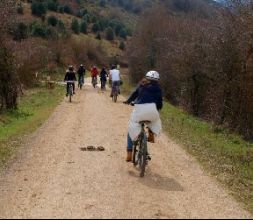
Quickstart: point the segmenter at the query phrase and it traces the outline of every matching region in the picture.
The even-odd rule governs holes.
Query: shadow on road
[[[140,183],[151,188],[157,189],[165,191],[184,191],[183,187],[178,183],[175,179],[159,175],[159,174],[154,173],[150,172],[146,173],[145,177],[140,179],[139,172],[137,172],[129,171],[129,175],[138,179]]]

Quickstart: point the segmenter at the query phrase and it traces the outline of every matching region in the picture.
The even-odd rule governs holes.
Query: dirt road
[[[185,151],[162,134],[157,140],[156,144],[150,145],[152,160],[148,168],[146,177],[142,179],[138,177],[138,172],[132,165],[124,161],[125,157],[126,134],[128,121],[132,108],[119,103],[112,103],[107,93],[102,93],[86,84],[83,92],[78,91],[73,103],[69,103],[65,99],[50,118],[38,131],[34,133],[27,144],[23,146],[15,161],[0,175],[0,218],[248,218],[252,217],[237,204],[217,182],[203,171],[195,160],[190,157]],[[100,152],[83,151],[79,149],[90,145],[104,147],[106,151]],[[119,101],[123,101],[122,96]]]

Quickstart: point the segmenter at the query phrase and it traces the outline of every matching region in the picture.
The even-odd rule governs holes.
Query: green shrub
[[[65,25],[62,20],[58,20],[58,28],[62,30],[63,30],[67,29],[65,27]]]
[[[125,50],[125,43],[122,41],[121,40],[119,47],[121,50]]]
[[[38,37],[47,38],[48,34],[49,34],[48,32],[48,28],[46,27],[47,26],[38,22],[33,22],[35,23],[32,23],[30,28],[31,32],[31,35],[35,37]]]
[[[48,24],[54,27],[57,25],[58,21],[58,19],[54,16],[49,16],[47,20]]]
[[[34,1],[34,3],[33,1],[31,6],[32,12],[32,14],[36,16],[41,17],[46,14],[46,9],[45,5],[41,2]]]
[[[97,41],[98,40],[101,40],[101,36],[99,32],[98,32],[96,36]]]
[[[21,22],[17,24],[16,25],[13,31],[12,36],[13,34],[13,39],[17,41],[21,41],[22,39],[26,39],[28,36],[28,27],[25,23]]]
[[[24,14],[24,9],[22,3],[20,2],[17,7],[17,13],[22,14]]]
[[[94,33],[98,33],[96,32],[100,31],[100,27],[98,23],[96,23],[92,26],[92,30]]]
[[[73,12],[70,6],[66,5],[63,7],[64,14],[65,13],[70,14],[74,13]]]
[[[64,12],[64,6],[59,6],[58,8],[58,12],[63,14]]]
[[[117,24],[115,28],[114,27],[116,36],[119,36],[120,33],[123,28],[124,28],[122,24]]]
[[[112,28],[110,26],[108,29],[107,27],[106,34],[106,39],[110,41],[114,40],[114,36],[115,38],[114,33],[114,32]]]
[[[125,29],[121,29],[119,33],[119,36],[124,39],[128,38],[127,37],[127,33]]]
[[[50,0],[47,2],[47,6],[48,10],[57,12],[58,8],[58,4],[59,5],[57,1],[58,0]]]

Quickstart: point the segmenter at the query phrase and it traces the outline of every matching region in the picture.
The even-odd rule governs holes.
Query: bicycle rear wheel
[[[147,138],[145,134],[144,136],[140,142],[140,146],[139,159],[140,175],[140,177],[144,177],[147,163]]]
[[[116,104],[117,100],[117,92],[114,92],[113,95],[113,102],[115,102]]]
[[[69,98],[69,102],[72,102],[73,90],[72,84],[70,87],[69,85],[69,89],[68,93],[70,94],[68,94]]]

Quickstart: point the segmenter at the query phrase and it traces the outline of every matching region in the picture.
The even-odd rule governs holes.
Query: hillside
[[[2,17],[2,23],[5,22],[8,27],[9,38],[4,37],[9,49],[15,56],[17,67],[17,71],[22,84],[29,85],[34,82],[27,82],[37,71],[42,72],[46,75],[56,72],[59,67],[64,68],[71,63],[76,66],[82,63],[88,66],[95,64],[99,66],[107,66],[114,61],[127,67],[127,60],[125,51],[129,48],[131,38],[135,31],[138,23],[146,11],[158,7],[167,9],[169,13],[177,15],[187,14],[191,13],[200,16],[208,17],[216,7],[214,1],[194,0],[189,1],[183,0],[172,0],[168,1],[156,0],[95,0],[48,0],[44,1],[38,0],[20,0],[17,5],[16,12],[16,16],[13,7],[6,6],[11,12],[9,19],[8,16]]]

